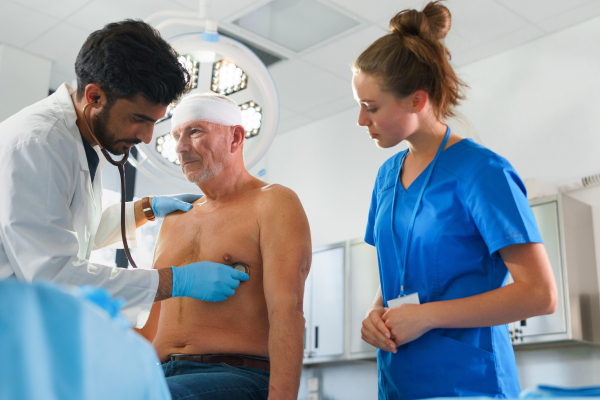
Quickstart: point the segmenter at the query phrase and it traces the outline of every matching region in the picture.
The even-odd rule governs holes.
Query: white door
[[[350,292],[349,290],[351,312],[350,341],[350,352],[354,355],[366,352],[371,356],[376,349],[361,339],[361,327],[367,311],[372,304],[380,284],[379,277],[377,252],[375,247],[362,241],[350,244]]]
[[[311,299],[310,326],[311,332],[307,335],[310,339],[310,350],[313,357],[330,356],[343,354],[344,291],[344,247],[336,247],[313,253],[311,271]]]

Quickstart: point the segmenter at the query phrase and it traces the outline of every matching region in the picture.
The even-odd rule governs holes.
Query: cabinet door
[[[343,354],[344,286],[344,247],[337,247],[313,253],[311,270],[312,278],[311,310],[310,339],[310,351],[314,357],[339,355]]]
[[[361,333],[362,321],[364,320],[367,310],[371,306],[380,284],[378,270],[378,261],[376,248],[364,242],[358,242],[350,245],[350,291],[349,291],[351,311],[350,342],[350,352],[353,354],[365,352],[372,352],[377,349],[362,340]]]
[[[525,337],[546,334],[566,333],[566,331],[562,270],[561,259],[560,232],[558,218],[558,207],[556,201],[532,206],[533,211],[549,258],[556,281],[558,290],[558,299],[557,308],[554,314],[535,317],[519,322],[515,323],[517,329],[521,331],[521,336]]]

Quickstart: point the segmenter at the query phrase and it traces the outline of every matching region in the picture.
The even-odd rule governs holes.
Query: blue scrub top
[[[509,245],[542,241],[533,213],[528,203],[524,184],[508,161],[469,139],[464,139],[442,152],[424,193],[416,219],[408,254],[405,279],[405,294],[418,293],[421,304],[468,297],[499,288],[506,282],[508,271],[497,250]],[[397,353],[378,350],[379,385],[379,399],[410,399],[453,396],[485,396],[517,398],[520,392],[515,360],[506,325],[492,327],[459,329],[434,329],[414,341],[399,347]],[[406,150],[388,159],[380,168],[374,188],[365,241],[377,248],[381,286],[384,304],[400,295],[400,271],[392,238],[391,211],[396,181]],[[405,244],[406,230],[426,174],[427,168],[406,191],[398,181],[395,217],[396,244],[402,248]]]

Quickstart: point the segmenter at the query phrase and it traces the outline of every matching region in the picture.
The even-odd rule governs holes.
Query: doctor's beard
[[[98,115],[94,118],[92,122],[94,129],[94,134],[103,148],[115,155],[121,155],[125,154],[128,148],[124,146],[120,149],[116,147],[120,143],[125,143],[138,144],[142,141],[135,139],[116,139],[117,135],[111,132],[108,128],[108,122],[111,108],[114,104],[107,103],[102,109]]]

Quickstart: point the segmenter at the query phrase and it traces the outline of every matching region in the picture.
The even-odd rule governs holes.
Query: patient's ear
[[[243,144],[245,137],[245,132],[244,128],[240,125],[237,125],[231,128],[233,128],[232,134],[231,151],[233,153],[243,148]]]

